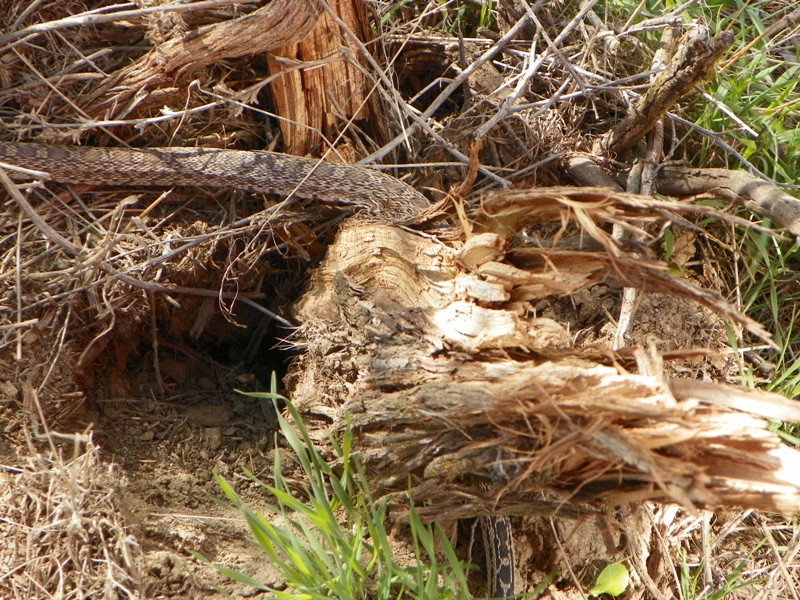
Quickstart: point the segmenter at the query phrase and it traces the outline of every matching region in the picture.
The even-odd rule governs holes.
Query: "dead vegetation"
[[[187,145],[306,153],[341,162],[375,163],[426,193],[435,204],[421,234],[349,219],[339,210],[231,191],[14,184],[5,174],[0,276],[3,280],[0,370],[4,468],[0,592],[3,597],[201,597],[216,583],[246,596],[185,558],[190,549],[269,581],[263,558],[243,550],[242,529],[208,499],[211,469],[234,477],[241,464],[263,473],[270,463],[272,418],[229,392],[235,387],[264,388],[259,379],[276,367],[270,348],[288,338],[296,355],[286,379],[290,395],[320,435],[350,412],[376,491],[393,497],[394,517],[402,521],[408,485],[430,519],[454,519],[497,511],[515,517],[520,592],[532,589],[554,565],[564,568],[551,597],[579,597],[596,562],[626,558],[636,576],[629,598],[678,596],[679,562],[703,563],[705,585],[717,586],[740,560],[764,597],[791,597],[797,587],[798,533],[793,523],[751,508],[792,514],[798,508],[798,454],[764,429],[764,417],[800,422],[797,403],[721,385],[737,383],[726,322],[742,344],[770,343],[770,332],[739,312],[717,256],[735,247],[735,227],[754,226],[730,210],[650,196],[654,192],[739,201],[797,234],[797,201],[771,184],[722,170],[655,169],[686,125],[670,119],[732,42],[696,26],[686,38],[678,13],[612,30],[591,4],[511,3],[494,10],[494,26],[462,24],[471,35],[446,34],[453,6],[432,2],[400,4],[277,0],[264,5],[217,1],[162,12],[154,1],[130,10],[103,2],[36,4],[6,0],[0,12],[0,134],[5,141],[148,147]],[[664,31],[665,55],[652,56],[636,35],[651,29]],[[668,229],[677,241],[673,264],[663,264],[660,245]],[[696,224],[699,216],[729,224],[709,234]],[[692,158],[692,139],[680,146],[681,158]],[[659,78],[645,71],[648,64],[670,75]]]

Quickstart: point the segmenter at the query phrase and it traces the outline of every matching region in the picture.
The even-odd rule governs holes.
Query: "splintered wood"
[[[602,224],[616,221],[635,228],[638,219],[654,219],[656,200],[589,189],[562,188],[502,194],[485,200],[479,226],[484,230],[456,248],[396,227],[354,223],[344,227],[296,310],[306,351],[290,375],[291,396],[308,418],[321,417],[341,428],[349,414],[359,455],[380,496],[386,496],[401,519],[410,492],[422,517],[439,520],[485,514],[578,516],[601,512],[609,506],[648,500],[678,503],[690,509],[723,506],[746,506],[791,513],[800,505],[800,452],[785,446],[766,428],[767,418],[800,421],[800,406],[781,397],[705,382],[666,379],[660,354],[652,347],[613,354],[608,348],[574,346],[573,335],[562,323],[537,316],[530,300],[572,294],[601,281],[694,298],[762,336],[764,332],[713,294],[666,275],[660,262],[635,258],[603,232]],[[558,233],[542,245],[518,239],[533,222],[555,222]],[[559,247],[578,222],[580,243]]]
[[[280,118],[279,123],[284,139],[284,151],[291,154],[303,156],[318,149],[324,139],[334,139],[343,123],[352,119],[363,127],[372,120],[371,110],[375,103],[367,100],[369,87],[358,64],[358,50],[354,43],[334,21],[332,15],[337,15],[352,33],[363,42],[369,40],[369,27],[364,3],[359,0],[331,0],[331,13],[321,14],[313,31],[303,39],[274,50],[268,56],[270,70],[275,76],[270,88]]]

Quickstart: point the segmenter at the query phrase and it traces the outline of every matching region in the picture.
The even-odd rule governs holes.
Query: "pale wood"
[[[754,213],[768,218],[794,235],[800,235],[800,201],[781,189],[778,185],[745,172],[718,168],[701,169],[683,165],[667,164],[659,167],[654,183],[656,191],[660,194],[685,198],[691,196],[710,195],[741,204]],[[570,176],[580,185],[595,188],[604,186],[617,192],[621,189],[616,181],[587,156],[573,155],[566,160]]]
[[[753,212],[770,219],[794,235],[800,235],[800,201],[782,190],[772,182],[761,179],[743,171],[736,171],[725,169],[700,169],[676,165],[666,165],[659,171],[656,183],[656,190],[661,194],[677,196],[712,195],[741,204]]]

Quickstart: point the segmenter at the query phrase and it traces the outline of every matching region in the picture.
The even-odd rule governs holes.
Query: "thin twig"
[[[517,21],[514,26],[489,49],[459,74],[431,103],[419,116],[419,120],[409,126],[399,135],[379,149],[361,160],[358,164],[367,164],[378,161],[404,142],[407,137],[412,134],[420,127],[419,122],[428,120],[455,91],[468,80],[471,75],[482,65],[498,54],[506,43],[510,42],[529,21],[527,13]],[[387,89],[394,89],[391,85]]]
[[[206,0],[195,2],[181,2],[174,4],[167,4],[146,8],[138,8],[134,10],[126,10],[133,3],[103,7],[61,19],[40,23],[0,36],[0,45],[9,43],[23,38],[27,39],[41,33],[63,29],[126,20],[153,13],[168,12],[186,12],[236,4],[252,4],[255,0]],[[124,9],[110,12],[121,7]],[[6,48],[0,48],[1,52]]]

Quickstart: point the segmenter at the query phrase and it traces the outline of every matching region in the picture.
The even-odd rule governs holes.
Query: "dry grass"
[[[141,551],[138,541],[128,530],[120,502],[125,484],[118,465],[103,461],[90,435],[55,436],[51,431],[44,431],[36,440],[28,439],[29,453],[14,466],[7,465],[0,490],[0,518],[6,531],[0,549],[0,564],[3,572],[0,578],[0,593],[5,598],[50,598],[67,599],[137,597],[141,580]],[[38,449],[36,443],[50,437],[49,450]],[[63,445],[57,447],[56,438]]]

